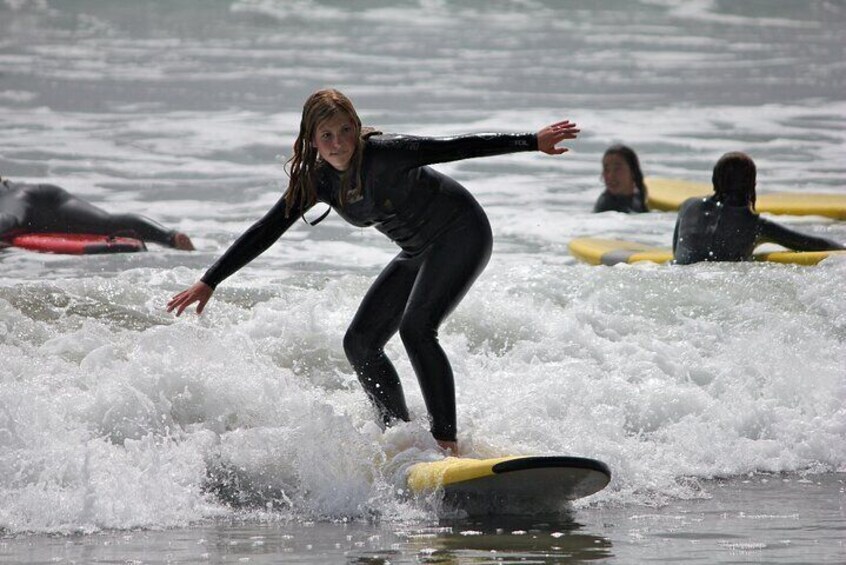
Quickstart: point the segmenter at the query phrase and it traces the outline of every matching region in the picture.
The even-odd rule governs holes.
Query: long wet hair
[[[736,205],[749,205],[754,211],[756,199],[756,166],[753,160],[746,154],[742,152],[730,152],[725,154],[719,159],[714,167],[712,175],[712,181],[715,197],[718,201]]]
[[[317,201],[316,184],[317,173],[323,163],[314,144],[315,131],[320,123],[341,115],[349,118],[354,125],[357,142],[348,169],[342,173],[340,199],[341,206],[347,198],[355,198],[361,190],[359,174],[363,154],[362,131],[361,121],[351,101],[344,94],[334,89],[324,89],[313,93],[304,103],[299,133],[293,147],[293,155],[286,164],[289,176],[289,182],[285,197],[287,218],[294,206],[298,203],[300,212]],[[356,179],[350,179],[354,174]]]
[[[627,146],[622,144],[615,144],[608,148],[603,155],[603,160],[610,155],[617,155],[624,159],[629,168],[638,191],[637,197],[644,211],[648,211],[647,198],[648,194],[638,156],[634,150]]]

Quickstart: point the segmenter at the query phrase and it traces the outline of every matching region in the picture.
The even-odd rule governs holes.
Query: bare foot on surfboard
[[[455,457],[459,457],[458,447],[456,441],[452,441],[436,440],[439,447],[447,453],[447,455]]]

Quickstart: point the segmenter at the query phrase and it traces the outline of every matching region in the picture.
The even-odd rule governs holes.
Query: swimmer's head
[[[725,202],[740,205],[749,205],[754,209],[756,197],[756,167],[754,162],[747,154],[740,152],[730,152],[723,155],[717,162],[713,170],[712,179],[713,189],[718,199]]]
[[[608,185],[610,180],[606,174],[606,169],[613,167],[615,160],[622,160],[626,167],[633,183],[639,192],[638,197],[642,202],[644,210],[646,207],[646,203],[647,189],[644,180],[644,176],[636,152],[628,146],[621,144],[616,144],[609,147],[603,155],[603,180],[606,184],[606,188],[613,192],[612,187]]]

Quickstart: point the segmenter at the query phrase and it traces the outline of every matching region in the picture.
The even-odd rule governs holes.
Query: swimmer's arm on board
[[[844,249],[844,245],[829,239],[806,234],[794,231],[779,224],[760,217],[759,222],[759,234],[758,243],[772,242],[783,246],[789,249],[800,251],[818,251],[839,250]]]

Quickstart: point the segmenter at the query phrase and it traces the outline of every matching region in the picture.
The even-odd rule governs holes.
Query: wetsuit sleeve
[[[759,221],[759,232],[758,243],[771,242],[776,243],[790,249],[801,251],[816,251],[837,250],[844,249],[843,245],[832,240],[815,236],[809,235],[794,231],[774,222],[761,218]]]
[[[167,246],[174,247],[174,241],[177,231],[166,228],[152,219],[136,214],[111,214],[105,213],[100,223],[96,224],[92,222],[88,224],[82,223],[82,227],[75,228],[80,232],[86,231],[85,225],[96,226],[89,229],[95,233],[105,229],[115,235],[125,234],[133,237]],[[69,215],[72,211],[69,206],[70,203],[65,203],[65,209]],[[90,217],[80,214],[79,219],[90,220]]]
[[[515,134],[489,133],[487,134],[474,134],[451,137],[429,137],[401,136],[373,138],[374,142],[391,153],[391,157],[402,161],[409,168],[472,158],[492,156],[519,152],[538,151],[537,135],[533,133]]]
[[[294,206],[287,218],[284,195],[268,212],[265,216],[248,228],[210,268],[206,272],[201,278],[203,282],[213,288],[264,252],[287,231],[300,216],[298,204]],[[306,206],[301,212],[308,210],[311,206]]]

